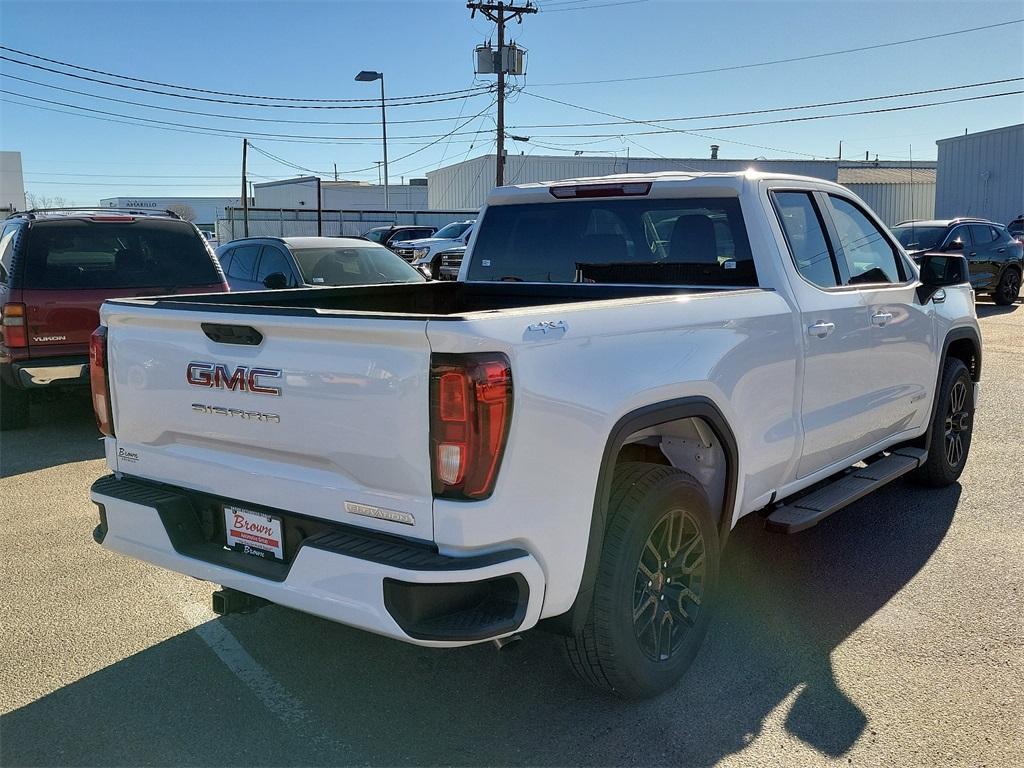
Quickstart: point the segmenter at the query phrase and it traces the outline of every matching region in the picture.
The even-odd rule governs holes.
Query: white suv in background
[[[432,237],[406,241],[395,244],[393,248],[398,255],[432,279],[439,279],[440,253],[455,247],[464,246],[469,242],[476,219],[450,223],[436,232]]]

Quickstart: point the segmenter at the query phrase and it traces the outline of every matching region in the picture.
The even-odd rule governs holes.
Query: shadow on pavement
[[[279,607],[268,607],[254,615],[226,617],[163,642],[46,696],[0,719],[3,765],[127,765],[131,764],[284,765],[369,764],[382,765],[710,765],[741,749],[759,734],[766,717],[795,694],[784,728],[829,758],[844,754],[864,731],[867,717],[836,683],[829,656],[852,632],[888,602],[921,569],[946,535],[960,497],[959,485],[936,491],[899,483],[797,536],[767,534],[756,517],[745,519],[730,538],[723,568],[724,600],[695,665],[677,688],[652,701],[623,702],[594,693],[573,678],[562,658],[559,638],[537,632],[500,654],[488,645],[454,650],[424,649],[386,640]],[[228,669],[242,657],[258,669],[235,675]],[[219,634],[232,642],[210,641]]]
[[[103,458],[103,446],[96,425],[88,390],[67,392],[34,392],[30,407],[30,425],[24,429],[0,432],[0,477],[6,477],[73,462]]]
[[[999,315],[1003,315],[1015,312],[1022,306],[1018,301],[1013,304],[1002,306],[992,303],[990,304],[976,303],[976,311],[979,318],[982,318]]]

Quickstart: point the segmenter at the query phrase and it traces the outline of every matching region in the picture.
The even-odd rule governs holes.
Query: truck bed
[[[318,288],[180,296],[134,301],[129,303],[155,303],[162,308],[237,313],[313,316],[320,311],[347,312],[379,317],[399,315],[428,319],[457,319],[468,314],[551,305],[749,289],[651,285],[565,284],[498,282],[490,283],[482,282],[470,283],[442,281],[427,283]]]

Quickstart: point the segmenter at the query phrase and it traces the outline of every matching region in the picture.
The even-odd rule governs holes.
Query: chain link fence
[[[320,235],[325,236],[358,236],[375,227],[382,226],[410,224],[432,226],[439,228],[453,221],[460,221],[475,217],[475,212],[459,211],[357,211],[323,210],[320,214]],[[318,211],[302,209],[282,209],[250,208],[248,212],[248,237],[263,237],[316,236],[318,232]],[[225,214],[215,222],[218,242],[222,244],[246,236],[243,209],[227,208]]]

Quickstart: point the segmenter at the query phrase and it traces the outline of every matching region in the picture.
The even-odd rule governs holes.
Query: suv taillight
[[[107,328],[101,325],[93,333],[90,338],[89,353],[89,366],[92,400],[98,428],[101,433],[112,438],[114,434],[112,418],[107,360]]]
[[[512,377],[508,358],[499,353],[457,355],[432,355],[430,384],[430,434],[433,492],[438,497],[461,499],[486,499],[492,493],[503,453],[510,423],[513,399]]]
[[[4,345],[9,348],[19,348],[28,346],[28,342],[26,322],[26,305],[22,303],[5,303],[0,310],[0,325],[2,325]]]

